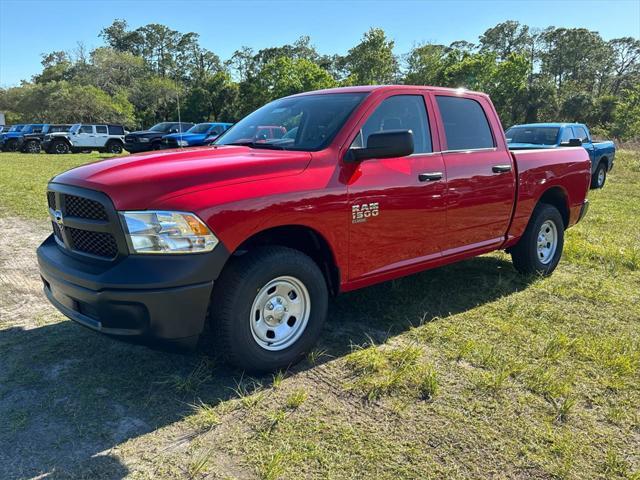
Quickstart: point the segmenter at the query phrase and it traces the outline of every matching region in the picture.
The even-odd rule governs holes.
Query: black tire
[[[527,274],[550,275],[557,266],[561,257],[564,243],[564,224],[562,216],[556,207],[548,204],[541,203],[536,206],[525,231],[523,235],[517,244],[511,248],[511,255],[514,266],[520,273]],[[548,258],[540,259],[543,254],[539,250],[539,236],[542,232],[541,230],[545,222],[552,222],[555,227],[556,237],[555,246],[555,250]],[[547,223],[545,227],[551,227]]]
[[[122,143],[116,140],[112,141],[109,141],[106,146],[104,150],[108,153],[118,154],[123,152],[123,147]]]
[[[70,149],[69,145],[66,141],[62,140],[54,140],[51,145],[49,149],[50,154],[51,153],[58,154],[65,154],[69,153]]]
[[[317,341],[327,314],[328,292],[326,281],[321,271],[313,260],[299,251],[283,247],[261,247],[234,259],[224,269],[219,279],[215,282],[211,307],[211,329],[216,341],[217,351],[231,364],[248,371],[263,372],[285,368],[301,360]],[[261,309],[257,308],[255,313],[251,312],[254,303],[270,282],[285,276],[294,278],[303,284],[307,291],[310,302],[308,309],[309,313],[306,327],[302,327],[298,338],[292,337],[293,342],[280,350],[269,350],[261,345],[254,336],[252,322],[254,318],[261,317]],[[281,319],[283,326],[293,318],[294,325],[297,318],[290,316],[287,320]]]
[[[24,153],[35,154],[39,154],[41,150],[41,146],[39,142],[35,140],[29,140],[24,146],[22,150]]]
[[[591,183],[591,189],[599,189],[603,188],[606,181],[607,171],[607,167],[606,162],[600,162],[596,170],[592,176]]]
[[[17,140],[13,139],[9,139],[5,144],[3,150],[9,152],[15,152],[19,149],[18,148]]]
[[[161,142],[157,141],[158,142],[153,142],[151,145],[151,150],[155,150],[154,151],[162,149],[161,148]]]

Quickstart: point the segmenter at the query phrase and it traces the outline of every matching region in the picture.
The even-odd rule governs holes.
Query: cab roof
[[[409,85],[368,85],[364,86],[341,87],[311,91],[298,94],[291,96],[299,96],[323,94],[344,93],[367,93],[392,90],[414,90],[418,89],[451,94],[468,94],[479,95],[488,97],[488,95],[482,92],[473,91],[462,88],[450,88],[429,86]]]
[[[543,123],[538,123],[520,124],[514,125],[509,128],[517,127],[521,127],[532,128],[539,127],[558,128],[568,126],[585,126],[581,123],[571,122],[545,122]]]

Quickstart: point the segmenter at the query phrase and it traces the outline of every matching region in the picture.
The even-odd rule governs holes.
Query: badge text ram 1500
[[[53,231],[37,251],[46,296],[63,314],[87,327],[114,336],[153,338],[193,346],[208,321],[219,350],[232,364],[254,371],[268,371],[294,364],[312,348],[323,328],[330,296],[501,249],[510,251],[515,268],[525,274],[549,275],[556,267],[562,254],[565,230],[585,216],[591,175],[589,155],[583,148],[508,150],[501,124],[488,95],[461,90],[412,86],[366,86],[310,92],[279,99],[260,108],[226,131],[210,148],[150,153],[107,159],[62,173],[49,182],[47,196]],[[256,128],[266,125],[280,126],[292,135],[256,136]]]

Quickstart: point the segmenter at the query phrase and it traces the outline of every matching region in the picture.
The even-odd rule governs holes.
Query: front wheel
[[[594,189],[598,189],[603,188],[606,181],[606,167],[605,163],[600,163],[597,168],[596,172],[592,175],[591,188]]]
[[[69,153],[69,147],[68,143],[63,140],[55,140],[52,144],[50,148],[50,152],[52,153],[59,154],[65,154]]]
[[[314,261],[299,251],[283,247],[263,247],[232,259],[215,284],[211,304],[212,330],[217,340],[219,350],[231,364],[250,371],[272,371],[287,367],[299,361],[313,346],[318,338],[327,314],[328,292],[324,276]]]
[[[546,204],[539,204],[534,210],[525,232],[519,241],[511,250],[512,260],[515,268],[521,273],[528,274],[550,275],[556,267],[561,257],[564,243],[564,223],[561,215],[556,207]]]

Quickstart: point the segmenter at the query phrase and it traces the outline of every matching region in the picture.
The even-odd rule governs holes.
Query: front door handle
[[[492,168],[493,173],[503,173],[511,171],[512,168],[510,164],[506,164],[502,165],[494,165]]]
[[[441,180],[443,176],[442,172],[425,172],[427,173],[422,173],[418,175],[418,178],[420,182]]]

